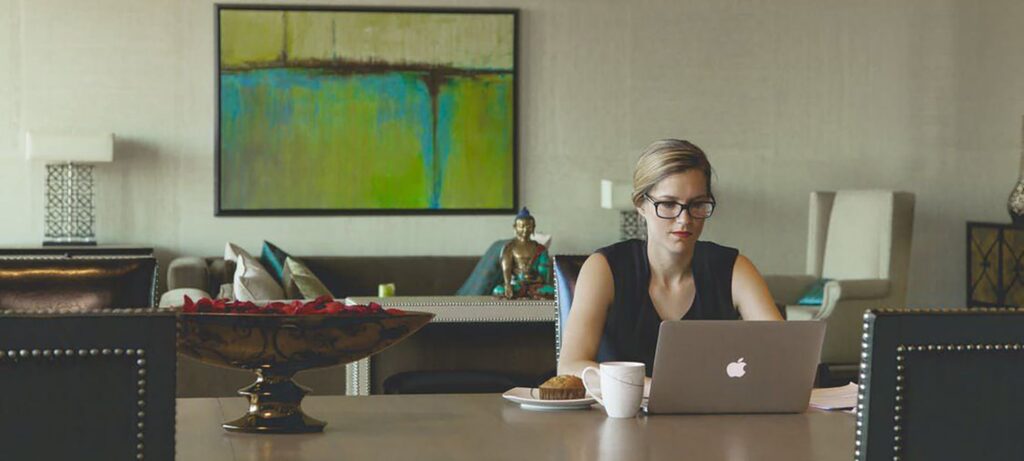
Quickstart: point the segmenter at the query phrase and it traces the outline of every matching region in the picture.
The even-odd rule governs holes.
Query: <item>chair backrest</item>
[[[176,321],[174,313],[149,309],[125,309],[73,314],[50,314],[9,312],[0,314],[0,445],[0,458],[13,460],[34,459],[173,460],[175,424]]]
[[[78,311],[90,311],[108,309],[155,307],[158,265],[154,256],[33,256],[29,257],[0,257],[0,310],[27,311],[42,309],[70,309]]]
[[[558,312],[556,327],[556,359],[559,355],[562,343],[564,328],[572,305],[576,282],[583,264],[589,256],[585,255],[556,255],[553,262],[556,286],[556,301]],[[612,360],[614,356],[605,335],[603,333],[596,358],[597,362]]]
[[[821,277],[835,279],[888,279],[898,284],[905,283],[909,262],[909,252],[912,230],[914,203],[913,193],[876,190],[843,190],[832,192],[815,192],[811,193],[807,263],[807,273]]]
[[[1024,311],[1004,309],[952,309],[948,310],[870,311],[865,319],[857,429],[857,461],[960,459],[1024,459],[1024,440],[1019,436],[1024,404],[1019,395],[1024,382]]]

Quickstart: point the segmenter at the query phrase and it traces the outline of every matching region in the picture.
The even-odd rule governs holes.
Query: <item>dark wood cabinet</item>
[[[1024,238],[1024,227],[1001,223],[967,222],[967,307],[1013,307],[1024,306]]]
[[[0,245],[0,257],[7,256],[63,256],[67,257],[84,256],[148,256],[153,255],[153,247],[126,245],[99,245],[97,246],[13,246],[5,247]]]

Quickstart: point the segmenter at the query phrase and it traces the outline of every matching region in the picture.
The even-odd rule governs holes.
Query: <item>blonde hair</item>
[[[713,201],[714,197],[711,188],[711,182],[712,168],[705,154],[700,148],[686,140],[672,139],[663,139],[651,143],[644,151],[639,158],[634,171],[632,200],[635,206],[640,207],[646,194],[659,182],[669,176],[695,169],[702,171],[706,179],[708,195]]]

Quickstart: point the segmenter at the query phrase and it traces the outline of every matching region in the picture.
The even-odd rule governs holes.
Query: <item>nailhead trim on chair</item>
[[[906,421],[905,412],[907,384],[904,373],[906,368],[906,357],[908,352],[925,352],[930,353],[961,352],[1024,351],[1024,343],[962,343],[933,343],[931,344],[901,344],[896,347],[896,381],[893,405],[894,412],[893,423],[893,461],[900,461],[900,452],[907,442],[901,433]],[[892,314],[916,314],[921,313],[959,315],[966,315],[982,313],[989,314],[1024,314],[1024,308],[1006,307],[995,307],[961,308],[887,308],[865,311],[861,347],[862,348],[856,409],[855,461],[866,461],[866,453],[861,446],[862,429],[867,422],[864,419],[864,408],[865,392],[869,383],[868,366],[871,355],[870,344],[868,344],[870,320],[875,313]]]
[[[562,330],[559,299],[558,292],[559,294],[557,276],[557,271],[552,266],[553,277],[555,277],[554,284],[555,282],[555,329],[555,340],[556,362],[560,357]],[[567,257],[581,257],[585,258],[590,255],[566,254],[568,255],[553,255],[553,266],[558,256]]]
[[[176,312],[180,308],[132,308],[116,309],[94,310],[80,310],[73,308],[41,308],[30,310],[20,311],[4,310],[0,309],[0,316],[19,317],[45,316],[74,315],[99,317],[104,316],[141,315],[162,314]]]

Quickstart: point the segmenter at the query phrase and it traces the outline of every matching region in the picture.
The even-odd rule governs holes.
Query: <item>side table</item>
[[[967,307],[1014,307],[1024,305],[1024,228],[1005,223],[967,222]]]
[[[502,325],[509,327],[525,328],[529,326],[540,327],[524,333],[517,343],[523,350],[524,355],[533,346],[551,363],[545,365],[554,368],[554,325],[557,317],[555,300],[508,300],[487,296],[399,296],[382,298],[376,297],[351,297],[345,299],[348,304],[367,304],[374,301],[386,308],[395,308],[434,313],[436,317],[425,329],[437,324],[477,324]],[[373,389],[371,362],[376,356],[346,365],[347,380],[346,395],[369,395]],[[466,348],[473,348],[474,338],[458,338],[464,342]],[[504,364],[508,365],[512,354],[505,354]],[[537,362],[524,356],[524,361]],[[542,364],[532,363],[537,366]]]

